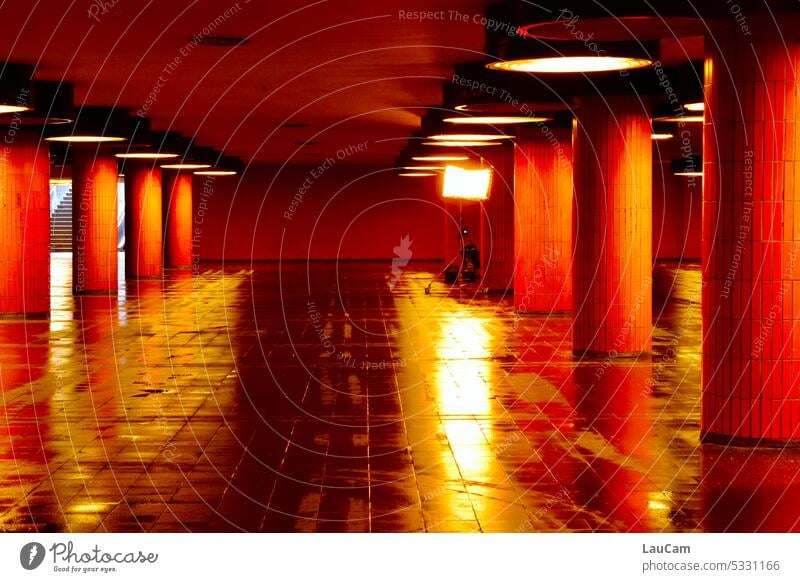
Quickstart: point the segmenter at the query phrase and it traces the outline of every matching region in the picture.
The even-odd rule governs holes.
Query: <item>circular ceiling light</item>
[[[534,73],[582,73],[616,71],[633,69],[645,67],[652,64],[652,60],[646,58],[592,55],[593,56],[562,56],[531,58],[487,63],[486,68],[503,71]]]
[[[430,146],[453,147],[477,147],[501,145],[501,142],[497,140],[491,141],[470,141],[457,140],[453,141],[433,141],[423,142],[423,145]]]
[[[165,159],[176,158],[179,154],[162,153],[154,152],[132,152],[128,153],[121,153],[115,154],[115,157],[122,159]]]
[[[195,175],[208,176],[229,176],[239,174],[235,171],[231,170],[202,170],[194,172]]]
[[[431,172],[403,172],[398,174],[398,176],[411,177],[437,176],[436,175],[438,174]]]
[[[552,118],[548,117],[520,116],[475,116],[473,117],[457,117],[445,118],[443,121],[447,123],[469,125],[473,124],[480,125],[500,125],[513,124],[540,123],[552,121]]]
[[[687,111],[694,112],[704,112],[704,102],[696,102],[694,103],[689,103],[684,105],[684,107]]]
[[[162,169],[181,170],[200,170],[204,169],[211,168],[211,164],[191,163],[177,163],[173,164],[164,164],[160,166]]]
[[[702,177],[704,172],[700,171],[688,171],[686,172],[675,172],[674,174],[675,176],[694,177]]]
[[[30,109],[32,108],[23,106],[15,105],[0,104],[0,115],[5,114],[10,114],[23,112],[32,110]]]
[[[668,140],[673,138],[675,136],[671,133],[652,133],[651,135],[651,139],[656,141],[661,140]]]
[[[691,115],[687,116],[673,116],[657,117],[653,119],[654,122],[677,123],[702,123],[704,120],[704,116],[700,115]]]
[[[63,136],[55,136],[44,138],[47,140],[45,141],[67,143],[100,143],[125,141],[125,138],[121,137],[90,135],[65,135]]]
[[[429,155],[427,156],[416,156],[412,157],[412,160],[419,161],[465,161],[469,160],[469,156],[455,155]]]
[[[455,134],[440,134],[428,136],[428,139],[439,141],[487,141],[509,139],[511,139],[515,136],[500,134]]]

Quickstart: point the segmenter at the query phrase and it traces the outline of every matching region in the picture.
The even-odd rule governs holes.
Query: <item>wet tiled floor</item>
[[[795,531],[800,517],[800,454],[794,451],[731,449],[699,444],[700,346],[700,266],[657,264],[654,287],[656,326],[653,355],[637,359],[579,359],[571,354],[568,317],[517,317],[508,300],[445,288],[440,281],[429,296],[423,292],[435,264],[408,266],[396,286],[390,287],[390,263],[245,264],[201,264],[199,271],[172,271],[164,280],[129,283],[117,297],[71,297],[68,256],[54,256],[51,320],[0,320],[0,531],[417,531],[442,532],[629,531]]]

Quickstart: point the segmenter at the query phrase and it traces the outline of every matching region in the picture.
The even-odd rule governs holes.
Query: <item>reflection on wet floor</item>
[[[794,451],[730,449],[698,444],[700,377],[700,266],[660,264],[655,268],[654,313],[658,319],[653,353],[643,358],[580,359],[571,354],[569,317],[516,316],[511,301],[448,290],[439,282],[429,296],[423,290],[437,264],[409,266],[392,289],[390,263],[315,264],[224,266],[203,263],[201,271],[173,271],[162,281],[129,282],[117,297],[71,297],[68,256],[54,257],[51,320],[0,320],[0,531],[431,531],[469,532],[600,531],[794,531],[798,529],[800,455]]]

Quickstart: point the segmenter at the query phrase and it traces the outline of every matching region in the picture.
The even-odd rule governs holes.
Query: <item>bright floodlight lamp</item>
[[[47,141],[75,144],[94,144],[124,141],[130,137],[134,130],[134,125],[126,110],[107,107],[84,106],[76,112],[75,120],[72,125],[58,125],[47,127]]]
[[[475,169],[466,169],[455,166],[449,165],[445,168],[443,186],[442,197],[446,199],[455,199],[464,200],[483,201],[488,199],[492,175],[492,170],[489,168]]]
[[[17,114],[31,110],[33,106],[33,67],[16,63],[1,63],[0,68],[0,114]]]

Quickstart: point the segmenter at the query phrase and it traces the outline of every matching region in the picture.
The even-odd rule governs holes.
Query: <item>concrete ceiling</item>
[[[146,111],[156,129],[172,129],[197,137],[197,141],[251,161],[274,163],[316,163],[352,145],[367,144],[341,162],[390,164],[418,124],[425,107],[441,103],[441,85],[451,74],[455,63],[481,60],[485,34],[480,19],[488,2],[481,0],[373,0],[367,3],[338,0],[139,1],[127,0],[42,0],[31,2],[0,2],[0,53],[4,59],[36,65],[36,78],[74,82],[77,104],[114,105]],[[229,36],[249,39],[247,45],[232,47],[196,46],[197,36]],[[296,141],[318,140],[318,145],[298,147]],[[416,18],[415,11],[433,13],[429,19]],[[308,124],[304,127],[284,128],[285,123]]]

